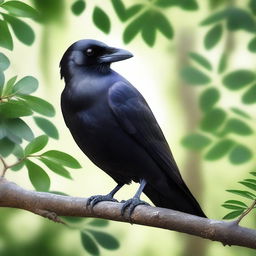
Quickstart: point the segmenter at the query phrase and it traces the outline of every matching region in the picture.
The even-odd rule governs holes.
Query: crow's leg
[[[129,208],[128,217],[130,218],[136,206],[141,205],[150,205],[146,202],[141,200],[140,197],[143,190],[146,185],[146,182],[143,178],[140,182],[140,184],[139,188],[133,198],[130,199],[124,202],[124,206],[123,204],[121,211],[122,216],[124,216],[125,211],[128,207]]]
[[[121,189],[121,187],[125,184],[118,184],[111,192],[106,195],[97,195],[89,197],[86,205],[89,206],[89,205],[93,208],[94,206],[100,202],[104,201],[108,201],[117,202],[117,200],[113,198],[113,197],[117,191]]]

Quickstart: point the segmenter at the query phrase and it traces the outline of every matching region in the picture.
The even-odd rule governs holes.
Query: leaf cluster
[[[50,187],[50,179],[45,170],[31,159],[37,159],[46,167],[57,174],[70,179],[72,178],[66,167],[73,168],[81,168],[80,164],[71,156],[63,152],[55,150],[51,150],[38,154],[38,152],[44,149],[48,142],[49,137],[58,139],[59,135],[56,126],[47,118],[55,116],[54,107],[48,102],[38,97],[30,95],[38,89],[38,83],[37,79],[31,76],[26,76],[19,80],[15,76],[5,81],[4,71],[9,67],[10,63],[9,59],[2,53],[0,53],[0,78],[1,76],[0,85],[0,154],[4,159],[10,155],[15,156],[17,160],[13,165],[5,167],[17,171],[24,167],[27,168],[30,180],[35,189],[41,191],[48,191]],[[34,133],[30,127],[29,123],[25,117],[30,117],[44,134],[35,138]],[[23,141],[27,142],[26,148],[23,148]]]
[[[232,32],[240,31],[244,31],[252,34],[253,37],[248,44],[248,49],[252,52],[256,53],[256,39],[255,35],[256,27],[256,21],[255,17],[256,13],[256,0],[251,0],[248,5],[248,9],[244,9],[237,7],[233,6],[229,6],[216,12],[213,14],[211,14],[201,22],[201,26],[210,26],[210,28],[207,32],[204,38],[204,44],[206,49],[211,49],[216,46],[223,36],[225,29]]]
[[[233,219],[238,217],[239,216],[246,214],[255,209],[256,209],[255,204],[256,206],[256,193],[255,195],[256,189],[256,179],[254,178],[248,178],[241,181],[238,183],[242,184],[245,188],[246,186],[246,190],[227,190],[228,192],[240,197],[245,198],[250,202],[249,205],[239,199],[232,200],[228,200],[224,202],[223,207],[231,211],[222,218],[225,219]],[[256,178],[256,171],[253,171],[249,173]]]
[[[76,217],[61,217],[67,224],[71,229],[75,229],[79,230],[81,239],[82,245],[85,251],[91,255],[99,256],[101,253],[100,247],[101,248],[109,250],[114,250],[119,249],[120,245],[118,241],[115,237],[108,233],[103,230],[109,226],[109,221],[104,219],[87,219]]]
[[[199,131],[188,135],[182,140],[183,145],[188,148],[195,150],[205,150],[204,158],[208,160],[217,160],[227,155],[231,163],[236,164],[241,164],[249,161],[252,157],[252,152],[248,147],[237,140],[237,138],[252,135],[254,132],[250,124],[252,122],[250,116],[242,110],[235,107],[231,107],[227,110],[217,104],[221,101],[221,91],[219,87],[211,85],[214,77],[214,70],[212,65],[206,57],[197,53],[191,53],[190,58],[197,65],[190,65],[183,68],[181,75],[189,85],[207,87],[202,92],[199,98],[199,106],[203,114],[202,118],[199,125]],[[255,87],[255,75],[253,71],[249,70],[237,70],[230,72],[225,72],[227,67],[227,61],[224,54],[221,58],[217,68],[218,75],[222,77],[222,86],[231,92],[235,92],[243,89],[248,88],[243,94],[242,99],[242,103],[247,104],[256,104],[256,94],[251,94]]]
[[[0,6],[0,16],[3,18],[0,18],[0,29],[1,33],[0,42],[0,46],[13,51],[13,39],[11,31],[10,33],[10,28],[18,40],[24,44],[29,46],[33,43],[35,39],[35,35],[33,30],[22,18],[27,18],[36,20],[39,16],[39,13],[35,9],[21,1],[1,1]]]
[[[171,23],[164,13],[165,9],[173,7],[179,7],[187,11],[193,11],[198,9],[198,5],[196,0],[166,0],[144,1],[140,3],[133,4],[127,8],[122,0],[111,0],[112,5],[114,10],[120,21],[126,24],[123,33],[123,39],[124,43],[128,44],[139,34],[141,34],[142,38],[147,45],[153,47],[156,41],[157,31],[161,33],[168,39],[172,39],[174,35],[174,31]],[[95,25],[97,27],[104,33],[109,34],[111,29],[111,20],[108,14],[99,6],[95,6],[93,12],[92,18]],[[86,3],[85,0],[77,0],[72,3],[71,9],[74,15],[78,15],[82,14],[86,7]]]

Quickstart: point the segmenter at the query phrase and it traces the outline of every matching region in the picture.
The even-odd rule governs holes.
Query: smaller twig
[[[3,165],[3,169],[1,177],[4,177],[6,172],[8,168],[8,166],[2,157],[0,157],[0,159]]]
[[[248,214],[249,214],[249,212],[255,208],[256,204],[256,200],[254,200],[251,206],[244,211],[235,222],[237,225],[238,225],[243,218]]]
[[[7,170],[19,164],[25,160],[27,158],[22,158],[20,159],[16,162],[14,164],[8,165],[7,164],[3,158],[1,156],[0,159],[2,161],[4,169],[3,167],[3,169],[1,177],[4,177],[6,173]]]

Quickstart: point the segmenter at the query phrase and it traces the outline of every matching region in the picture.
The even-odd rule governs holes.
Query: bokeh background
[[[65,83],[59,79],[59,62],[64,52],[70,44],[80,39],[91,38],[102,41],[112,46],[128,49],[134,54],[133,58],[113,65],[112,68],[128,79],[145,97],[152,109],[168,141],[184,179],[208,216],[213,219],[220,219],[229,212],[221,206],[225,201],[236,197],[225,191],[229,189],[241,189],[241,185],[236,182],[249,177],[249,172],[255,168],[255,135],[244,136],[234,135],[235,139],[247,146],[252,153],[248,160],[236,165],[225,155],[215,160],[204,159],[209,149],[196,150],[188,143],[184,142],[184,137],[196,131],[207,136],[214,142],[215,137],[205,131],[201,132],[200,124],[205,115],[199,104],[200,95],[207,88],[217,88],[221,96],[217,105],[229,115],[231,106],[241,109],[251,116],[246,122],[255,134],[255,100],[246,105],[241,99],[245,89],[233,91],[223,85],[223,76],[236,70],[245,69],[255,72],[255,46],[248,50],[248,45],[256,33],[250,29],[250,20],[239,13],[232,16],[233,22],[237,27],[228,29],[225,18],[219,21],[223,23],[222,33],[217,31],[207,44],[205,37],[214,24],[203,26],[199,24],[212,14],[234,7],[243,10],[255,23],[255,1],[239,0],[209,0],[185,1],[180,5],[175,1],[170,0],[174,5],[166,5],[154,6],[156,1],[139,0],[123,1],[126,7],[136,4],[150,4],[164,15],[172,25],[175,34],[169,38],[157,31],[155,42],[144,40],[140,33],[127,44],[123,39],[123,34],[130,20],[122,22],[113,7],[113,1],[86,0],[86,8],[78,16],[72,12],[71,7],[75,1],[67,0],[33,0],[25,2],[37,8],[45,15],[40,23],[26,19],[36,33],[36,39],[32,46],[26,46],[18,40],[14,41],[14,51],[2,50],[11,60],[11,66],[5,74],[10,77],[16,74],[20,77],[27,75],[33,75],[40,81],[40,87],[36,94],[52,103],[56,109],[56,115],[52,120],[59,130],[60,138],[49,142],[48,148],[62,150],[76,157],[82,165],[82,169],[71,171],[73,180],[66,179],[51,173],[51,190],[60,191],[75,196],[88,196],[107,193],[114,187],[114,181],[90,162],[77,147],[64,123],[60,109],[60,95]],[[49,221],[28,212],[11,209],[0,209],[0,256],[56,255],[71,256],[89,255],[82,247],[79,232]],[[224,247],[221,243],[207,241],[183,234],[153,228],[114,222],[103,230],[118,238],[121,248],[112,251],[101,249],[101,255],[143,256],[170,255],[188,256],[192,255],[203,256],[226,255],[255,255],[255,251],[249,249],[236,247]],[[111,25],[109,31],[102,31],[93,20],[93,13],[96,6],[101,8],[108,15]],[[28,189],[33,189],[25,169],[18,172],[7,172],[7,178]],[[211,78],[211,82],[203,82],[199,79],[191,85],[190,81],[194,76],[183,70],[188,66],[194,66]],[[191,51],[206,57],[214,69],[208,70],[194,62],[189,55]],[[133,184],[122,189],[117,195],[117,199],[129,199],[135,192],[137,185]],[[228,64],[224,74],[218,74],[217,69],[224,52],[228,55]],[[241,224],[255,229],[255,212],[249,215]],[[40,136],[40,130],[31,123],[34,131]],[[154,18],[147,21],[149,28],[154,22]],[[196,3],[196,8],[190,8],[191,3]],[[251,95],[256,98],[255,89]]]

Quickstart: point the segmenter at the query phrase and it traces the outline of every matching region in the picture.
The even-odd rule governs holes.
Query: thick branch
[[[93,211],[85,206],[88,199],[74,197],[64,196],[41,192],[29,191],[24,189],[13,183],[8,181],[4,178],[0,178],[0,207],[9,207],[22,209],[59,221],[58,216],[69,216],[90,217],[101,218],[124,222],[129,222],[129,219],[120,215],[122,204],[110,202],[102,202],[95,206]],[[220,241],[225,245],[237,245],[256,249],[256,230],[245,228],[238,225],[234,222],[219,221],[203,218],[167,209],[147,206],[137,206],[132,216],[132,222],[136,224],[155,227],[172,230],[189,234],[216,241]]]

